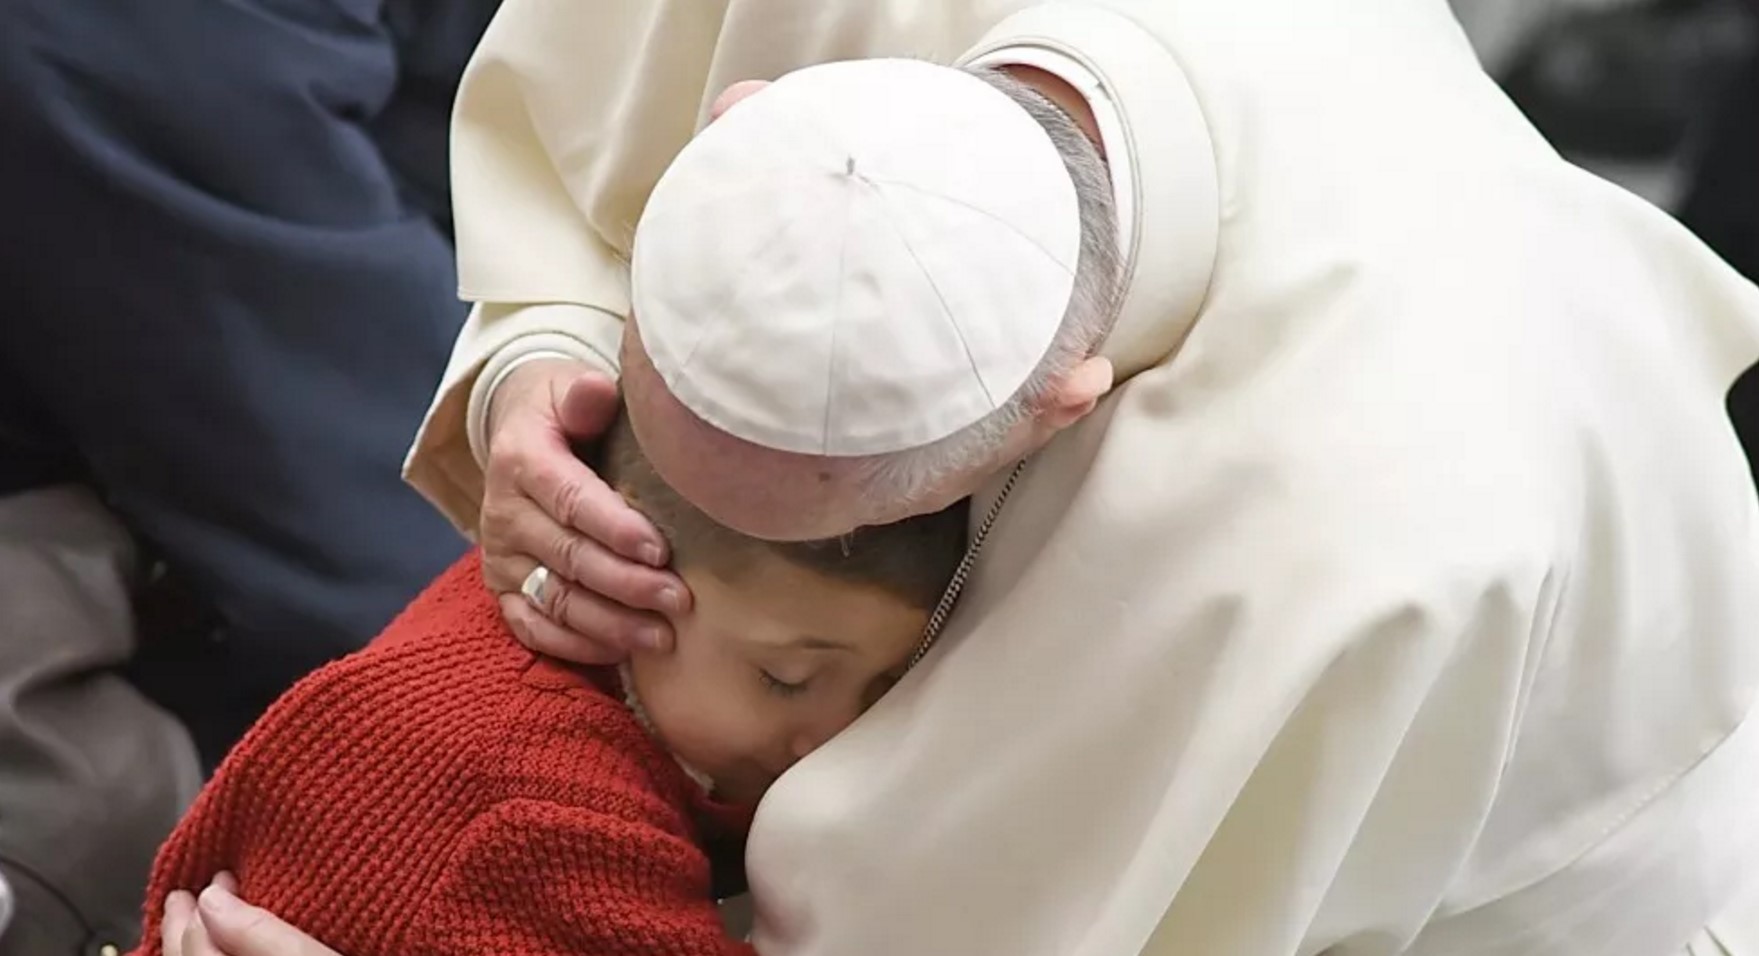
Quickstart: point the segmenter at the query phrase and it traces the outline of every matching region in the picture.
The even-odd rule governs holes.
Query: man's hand
[[[221,874],[198,900],[187,892],[175,892],[167,899],[161,933],[164,956],[341,956],[334,951],[264,910],[247,904],[236,896],[236,881],[228,874]]]
[[[681,580],[663,569],[668,558],[664,539],[655,528],[575,456],[569,445],[598,438],[613,423],[619,403],[615,382],[580,362],[544,359],[518,366],[496,390],[488,419],[488,460],[480,532],[486,577],[514,634],[532,650],[581,663],[613,663],[635,648],[669,649],[673,634],[664,617],[654,612],[680,613],[687,609],[691,596]],[[520,592],[521,582],[540,564],[551,570],[541,613]]]

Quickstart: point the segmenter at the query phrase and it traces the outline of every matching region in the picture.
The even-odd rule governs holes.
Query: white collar
[[[1100,352],[1114,363],[1120,381],[1165,361],[1185,340],[1207,297],[1220,241],[1221,191],[1214,144],[1195,89],[1172,51],[1131,19],[1105,7],[1089,4],[1041,4],[1024,9],[995,26],[958,64],[1022,64],[1053,72],[1087,97],[1100,129],[1119,210],[1120,238],[1126,253],[1126,288],[1116,324]]]

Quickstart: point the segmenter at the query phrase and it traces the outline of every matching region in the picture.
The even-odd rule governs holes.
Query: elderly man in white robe
[[[462,526],[482,529],[491,580],[522,640],[565,657],[605,660],[635,642],[663,648],[690,598],[664,570],[663,542],[567,453],[612,414],[620,375],[637,432],[667,479],[724,523],[773,538],[825,537],[975,494],[979,545],[959,603],[917,668],[865,717],[781,776],[759,810],[747,858],[764,954],[1094,954],[1628,956],[1759,952],[1759,500],[1723,405],[1729,386],[1759,355],[1759,294],[1661,212],[1560,160],[1483,75],[1443,0],[1113,0],[1093,3],[509,0],[478,53],[459,102],[455,172],[464,294],[478,304],[410,463],[410,477]],[[972,70],[1001,70],[1022,88],[956,118],[976,138],[1032,117],[1044,142],[1000,179],[1036,183],[1041,262],[1017,287],[945,266],[1028,268],[1025,250],[942,243],[917,269],[964,282],[932,309],[915,289],[893,323],[854,322],[863,350],[801,344],[831,327],[823,247],[849,230],[764,230],[803,213],[784,185],[792,147],[800,180],[863,170],[818,168],[813,135],[787,140],[789,90],[827,83],[823,69],[751,85],[818,62],[900,54],[951,65],[873,64],[878,72],[942,74],[848,100],[858,140],[946,109]],[[322,953],[322,946],[216,887],[189,916],[186,953]],[[939,387],[940,405],[908,376],[944,348],[926,327],[994,330],[1016,309],[1020,342],[978,341],[966,370],[999,390]],[[906,271],[895,252],[860,259],[887,283]],[[1102,268],[1115,247],[1123,293],[1070,264]]]

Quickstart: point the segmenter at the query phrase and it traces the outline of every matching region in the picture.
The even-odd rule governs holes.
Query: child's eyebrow
[[[853,648],[846,643],[827,638],[810,635],[804,635],[791,640],[790,644],[805,650],[826,650],[852,652]]]

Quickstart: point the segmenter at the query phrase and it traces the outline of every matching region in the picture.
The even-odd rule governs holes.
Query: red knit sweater
[[[707,842],[725,835],[741,842],[748,814],[711,803],[621,702],[614,673],[573,670],[533,656],[508,636],[473,555],[446,572],[367,649],[311,675],[277,702],[228,757],[159,854],[150,884],[143,944],[137,952],[158,956],[163,900],[173,889],[199,890],[224,868],[237,873],[242,897],[287,919],[346,956],[588,954],[753,954],[725,936],[712,896]]]

